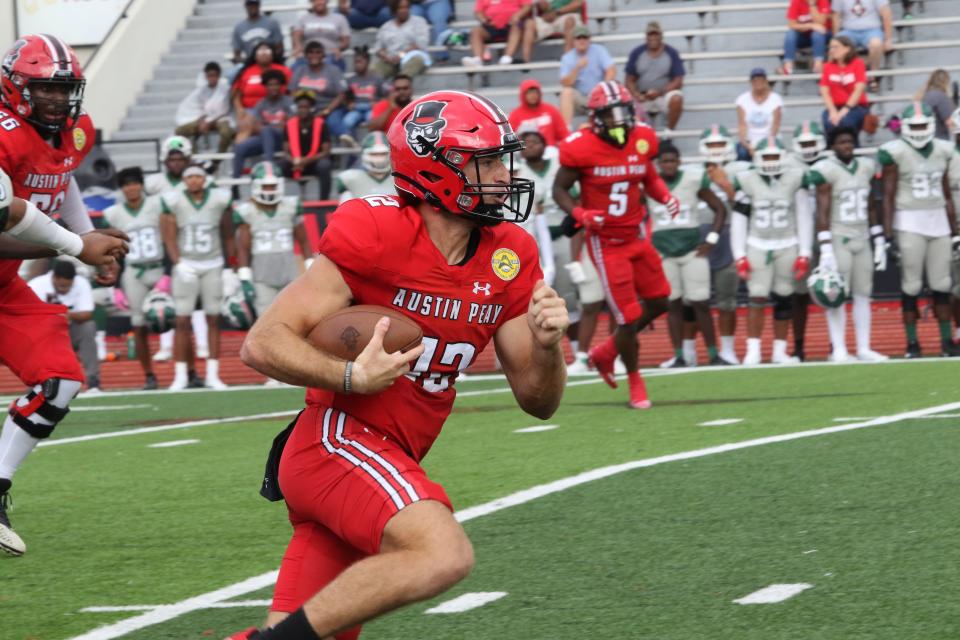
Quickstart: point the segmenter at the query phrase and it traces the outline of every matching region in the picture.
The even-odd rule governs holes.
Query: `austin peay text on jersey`
[[[461,299],[431,295],[399,287],[392,301],[392,305],[425,316],[453,320],[459,320],[463,303]],[[503,310],[503,304],[482,304],[470,302],[466,320],[467,324],[496,324],[499,317]]]

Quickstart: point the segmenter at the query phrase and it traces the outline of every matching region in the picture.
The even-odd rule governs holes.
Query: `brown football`
[[[375,326],[381,317],[387,316],[392,320],[384,339],[384,349],[387,353],[406,352],[420,344],[423,334],[421,329],[417,323],[398,312],[389,308],[373,305],[358,305],[345,308],[326,317],[313,328],[308,336],[308,340],[320,349],[336,357],[346,360],[355,360],[372,338]]]

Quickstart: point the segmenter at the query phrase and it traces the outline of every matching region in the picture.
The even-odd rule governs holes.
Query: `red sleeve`
[[[588,159],[582,157],[583,153],[577,153],[576,145],[574,141],[569,141],[565,139],[559,143],[558,147],[559,155],[559,161],[561,166],[573,169],[577,169],[583,166],[583,162]]]
[[[520,233],[511,233],[511,244],[515,249],[520,261],[520,270],[516,278],[510,282],[509,291],[510,297],[503,315],[504,323],[527,312],[534,287],[537,281],[543,279],[543,275],[539,262],[539,252],[533,236],[518,227],[513,227],[512,230]]]
[[[382,246],[377,218],[369,205],[362,199],[352,199],[339,206],[328,220],[328,225],[321,236],[318,251],[335,263],[345,281],[353,292],[358,291],[363,282],[369,279],[379,261]]]
[[[665,183],[659,175],[654,165],[651,161],[647,160],[647,167],[644,179],[645,191],[647,196],[660,203],[664,203],[669,199],[671,195],[669,190]]]
[[[802,15],[808,13],[804,10],[806,7],[804,0],[791,0],[786,16],[788,20],[797,20]]]

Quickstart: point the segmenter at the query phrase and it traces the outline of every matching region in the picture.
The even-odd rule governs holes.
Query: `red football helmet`
[[[594,131],[601,137],[613,144],[621,147],[626,144],[627,137],[635,125],[635,115],[633,101],[625,87],[617,81],[603,81],[592,90],[588,99],[587,106],[590,112]]]
[[[490,100],[471,92],[450,90],[430,93],[410,103],[397,116],[387,132],[396,187],[402,193],[448,212],[470,216],[485,224],[495,224],[502,221],[522,222],[528,217],[533,201],[533,181],[514,177],[513,154],[523,147],[503,111]],[[510,181],[505,183],[476,183],[465,171],[472,160],[479,181],[481,157],[507,156]],[[484,196],[495,196],[497,203],[484,202]]]
[[[32,34],[18,39],[4,57],[1,64],[0,90],[3,100],[17,115],[22,117],[38,128],[49,133],[55,133],[65,125],[68,119],[75,120],[80,114],[85,82],[79,62],[73,50],[60,39],[52,35]],[[31,86],[41,84],[66,86],[70,95],[66,102],[45,99],[41,102],[31,93]],[[41,105],[55,114],[62,111],[62,118],[58,117],[56,121],[42,118],[37,108]]]

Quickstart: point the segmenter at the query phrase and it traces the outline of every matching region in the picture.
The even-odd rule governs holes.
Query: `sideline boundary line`
[[[462,523],[584,484],[629,471],[677,461],[693,459],[771,444],[880,426],[949,411],[960,410],[960,402],[953,402],[876,418],[862,422],[838,425],[746,440],[598,468],[555,481],[535,486],[492,501],[456,512],[454,517]],[[216,590],[169,605],[164,605],[146,613],[92,630],[68,640],[114,640],[135,631],[162,623],[222,601],[265,588],[273,584],[279,572],[274,570]]]

